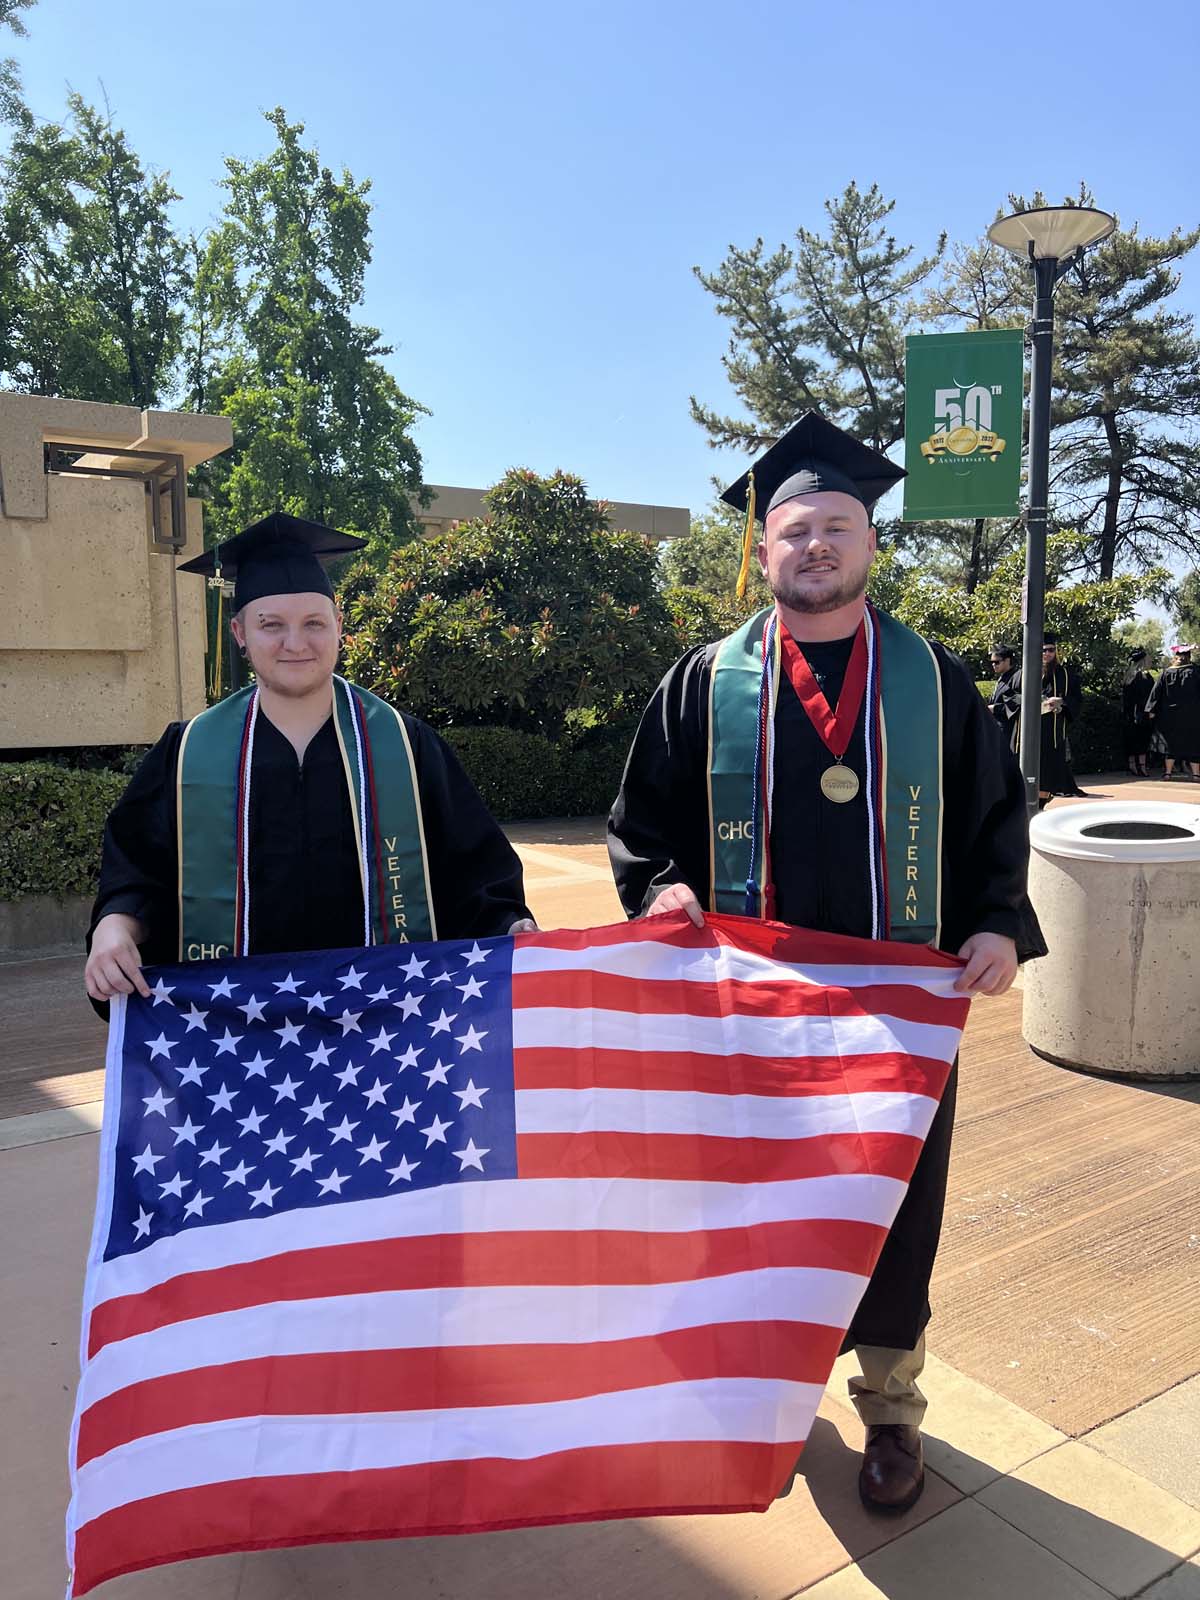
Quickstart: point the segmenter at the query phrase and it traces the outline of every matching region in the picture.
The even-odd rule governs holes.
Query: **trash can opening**
[[[1148,821],[1113,821],[1084,826],[1079,832],[1084,836],[1102,838],[1155,840],[1159,839],[1192,838],[1196,836],[1192,829],[1171,824]]]

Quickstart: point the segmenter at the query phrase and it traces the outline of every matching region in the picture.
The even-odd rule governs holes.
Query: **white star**
[[[190,1186],[191,1180],[182,1178],[182,1173],[176,1173],[171,1179],[164,1183],[160,1184],[160,1191],[162,1198],[169,1194],[181,1199],[183,1188]]]
[[[285,979],[274,983],[277,993],[297,994],[302,986],[302,981],[297,981],[290,971]]]
[[[243,1158],[236,1167],[231,1169],[225,1175],[226,1181],[225,1186],[229,1187],[233,1182],[245,1186],[248,1175],[255,1169],[253,1165],[247,1166]]]
[[[208,1070],[208,1066],[200,1067],[194,1057],[188,1064],[179,1070],[179,1080],[180,1086],[190,1083],[200,1086],[204,1073]]]
[[[420,1102],[413,1102],[406,1096],[404,1103],[400,1108],[393,1109],[391,1113],[396,1120],[397,1128],[406,1122],[415,1124],[415,1111],[419,1108]]]
[[[402,1055],[394,1058],[400,1070],[403,1070],[410,1066],[417,1067],[419,1055],[424,1052],[423,1047],[419,1049],[411,1046]]]
[[[385,1086],[377,1076],[374,1085],[363,1091],[366,1098],[366,1107],[369,1108],[373,1105],[385,1104],[386,1094],[390,1085]]]
[[[337,1020],[341,1023],[344,1039],[351,1031],[360,1032],[359,1021],[362,1013],[352,1013],[347,1008]]]
[[[357,1147],[360,1155],[360,1166],[369,1161],[381,1162],[381,1153],[390,1141],[384,1141],[380,1142],[374,1134],[368,1144],[362,1147]]]
[[[251,1061],[244,1064],[247,1080],[251,1075],[266,1079],[266,1068],[273,1063],[274,1058],[264,1058],[260,1049]]]
[[[191,1031],[194,1026],[205,1032],[205,1019],[208,1015],[208,1011],[201,1011],[193,1004],[188,1012],[182,1015],[187,1024],[187,1031]]]
[[[487,1035],[489,1030],[477,1031],[472,1024],[465,1035],[456,1037],[460,1047],[460,1054],[470,1050],[482,1052],[481,1042]]]
[[[203,1129],[204,1124],[198,1126],[193,1123],[189,1115],[181,1125],[171,1127],[175,1137],[175,1145],[185,1142],[189,1143],[196,1148],[196,1134]]]
[[[214,1139],[214,1143],[206,1150],[200,1153],[200,1164],[215,1164],[219,1166],[219,1162],[228,1151],[229,1147],[222,1146]]]
[[[134,1155],[134,1174],[141,1172],[148,1172],[153,1176],[157,1163],[164,1159],[163,1155],[153,1153],[151,1147],[148,1142],[145,1150],[139,1155]]]
[[[294,1021],[287,1020],[282,1028],[274,1030],[281,1039],[281,1048],[290,1044],[299,1045],[302,1025],[297,1025]]]
[[[265,1142],[264,1153],[278,1153],[286,1156],[287,1145],[294,1140],[295,1136],[286,1134],[281,1130],[270,1140]]]
[[[151,1060],[162,1057],[169,1059],[171,1051],[179,1041],[167,1041],[165,1033],[161,1032],[157,1039],[147,1041],[151,1054]]]
[[[319,1097],[314,1096],[314,1100],[309,1106],[302,1108],[305,1112],[305,1122],[318,1119],[323,1122],[325,1113],[331,1102],[322,1102]]]
[[[312,1067],[323,1066],[329,1063],[332,1056],[332,1049],[322,1041],[313,1051],[306,1053]]]
[[[373,993],[369,994],[367,998],[373,1003],[381,1003],[386,1002],[394,991],[382,985]]]
[[[344,991],[353,988],[362,989],[362,980],[365,974],[359,973],[352,965],[345,975],[339,975],[339,981]]]
[[[439,1059],[433,1068],[421,1074],[426,1077],[428,1086],[432,1087],[434,1083],[447,1084],[450,1067]]]
[[[277,1104],[285,1098],[295,1101],[296,1097],[295,1091],[301,1086],[298,1082],[291,1080],[289,1073],[279,1084],[270,1086],[274,1089]]]
[[[451,1024],[456,1018],[456,1014],[447,1015],[443,1007],[438,1019],[430,1024],[431,1034],[445,1033],[449,1034]]]
[[[411,980],[422,977],[426,966],[429,964],[428,959],[420,962],[413,953],[405,966],[400,969]]]
[[[411,1182],[412,1173],[420,1166],[420,1162],[409,1162],[408,1157],[402,1157],[398,1166],[388,1170],[390,1174],[390,1186],[400,1179]]]
[[[379,1051],[386,1050],[395,1034],[386,1032],[381,1025],[380,1031],[374,1039],[368,1041],[372,1046],[372,1054],[378,1053]]]
[[[348,1180],[348,1176],[342,1176],[336,1169],[326,1177],[317,1180],[320,1193],[324,1194],[333,1191],[340,1195],[342,1185]]]
[[[146,1108],[146,1115],[157,1113],[165,1117],[166,1113],[166,1106],[173,1103],[173,1097],[165,1097],[163,1090],[160,1086],[151,1097],[142,1097]]]
[[[433,1121],[429,1126],[420,1130],[426,1137],[426,1146],[427,1150],[435,1141],[446,1143],[445,1131],[452,1125],[452,1121],[442,1122],[436,1114]]]
[[[460,1100],[460,1112],[465,1109],[468,1104],[475,1107],[482,1109],[482,1096],[490,1091],[488,1087],[477,1088],[472,1080],[469,1080],[465,1090],[451,1092]]]
[[[291,1164],[294,1175],[302,1170],[311,1173],[315,1161],[321,1157],[307,1148],[300,1157],[291,1158]]]
[[[460,1173],[468,1167],[473,1167],[481,1172],[484,1170],[482,1158],[490,1152],[488,1148],[480,1148],[475,1146],[473,1139],[469,1139],[466,1147],[463,1150],[452,1152],[460,1161]]]
[[[412,1015],[419,1015],[421,1006],[424,996],[419,996],[409,993],[404,996],[403,1000],[398,1003],[402,1012],[401,1021],[405,1020]]]
[[[331,1129],[331,1142],[349,1142],[352,1134],[359,1124],[358,1122],[351,1123],[346,1115],[344,1116],[342,1122]]]
[[[435,985],[438,984],[450,984],[451,978],[449,972],[444,972],[432,978],[431,983]]]
[[[326,995],[319,991],[307,998],[307,1013],[310,1014],[316,1009],[324,1013],[325,1004],[331,997]]]
[[[474,942],[472,950],[465,954],[464,959],[468,968],[486,961],[488,952],[484,951],[480,946],[477,940]]]
[[[471,998],[482,997],[483,990],[486,985],[486,981],[481,983],[472,976],[465,985],[457,985],[463,995],[464,1001]]]
[[[150,1225],[152,1218],[143,1208],[139,1207],[139,1213],[134,1225],[135,1229],[135,1239],[149,1236]]]
[[[241,1041],[242,1036],[233,1036],[231,1030],[227,1027],[223,1038],[216,1042],[215,1054],[219,1056],[226,1053],[235,1055],[237,1046]]]
[[[350,1086],[357,1087],[357,1077],[363,1069],[362,1065],[355,1065],[350,1063],[339,1073],[334,1075],[341,1088]]]
[[[160,977],[150,991],[154,996],[154,1006],[164,1002],[168,1002],[174,986],[167,986]]]
[[[266,1001],[261,1001],[252,995],[246,1004],[238,1005],[237,1009],[241,1010],[245,1015],[247,1025],[264,1019]]]
[[[273,1209],[273,1202],[276,1195],[280,1192],[280,1187],[271,1185],[268,1179],[258,1190],[249,1191],[251,1198],[251,1210],[260,1204]]]
[[[227,1084],[221,1087],[217,1094],[207,1096],[213,1106],[213,1111],[232,1111],[233,1107],[232,1103],[238,1091],[231,1091]]]
[[[266,1119],[265,1115],[252,1108],[251,1112],[244,1118],[237,1119],[242,1129],[244,1134],[251,1133],[258,1134]]]
[[[241,984],[231,984],[226,976],[216,984],[209,985],[213,999],[223,996],[232,999],[232,993]]]
[[[185,1216],[198,1216],[202,1218],[203,1208],[210,1201],[211,1197],[207,1196],[198,1190],[186,1203],[184,1209]]]

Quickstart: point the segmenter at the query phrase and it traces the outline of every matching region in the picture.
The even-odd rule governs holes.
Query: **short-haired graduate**
[[[670,669],[641,720],[609,823],[609,854],[624,908],[630,917],[683,910],[700,923],[703,910],[763,916],[828,933],[933,944],[966,960],[956,987],[972,994],[1002,994],[1012,984],[1019,960],[1046,949],[1026,895],[1027,817],[1023,780],[1004,736],[961,660],[866,602],[866,583],[877,545],[871,509],[904,471],[811,411],[725,493],[725,501],[747,512],[747,559],[755,519],[762,521],[756,555],[775,602],[726,639],[693,649]],[[867,1432],[859,1492],[870,1509],[899,1512],[916,1502],[925,1480],[919,1427],[927,1404],[920,1390],[929,1283],[941,1226],[955,1099],[953,1072],[908,1190],[847,1336],[862,1366],[849,1388]]]
[[[524,901],[521,864],[451,750],[426,724],[336,675],[343,623],[325,564],[365,543],[325,526],[277,512],[179,569],[234,582],[232,632],[255,674],[255,683],[184,723],[172,723],[143,760],[105,827],[100,881],[88,938],[86,989],[99,1010],[117,993],[148,992],[141,965],[220,956],[357,947],[378,943],[493,935],[534,926]]]

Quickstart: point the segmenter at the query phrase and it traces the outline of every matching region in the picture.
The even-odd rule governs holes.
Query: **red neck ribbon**
[[[799,646],[782,622],[779,626],[782,665],[814,728],[836,761],[840,763],[848,747],[863,704],[867,675],[867,645],[865,617],[855,637],[835,712],[831,710]]]

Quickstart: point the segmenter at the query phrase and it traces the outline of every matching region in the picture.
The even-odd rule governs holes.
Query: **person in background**
[[[1085,794],[1077,784],[1071,769],[1067,739],[1069,725],[1077,718],[1082,707],[1082,688],[1078,671],[1058,658],[1058,634],[1047,630],[1044,634],[1042,657],[1043,674],[1041,688],[1041,745],[1039,779],[1039,799],[1041,808],[1055,795],[1078,796]],[[1012,685],[1019,709],[1023,673],[1019,668],[1013,675]],[[1019,751],[1020,715],[1013,720],[1013,749]]]
[[[1200,668],[1193,664],[1193,644],[1180,643],[1171,647],[1175,663],[1165,669],[1154,684],[1146,704],[1146,715],[1154,721],[1166,744],[1165,778],[1171,780],[1177,776],[1195,781],[1200,780]],[[1175,772],[1176,762],[1180,765],[1180,773]]]
[[[1133,651],[1124,676],[1122,691],[1122,712],[1124,752],[1128,770],[1133,776],[1148,777],[1147,758],[1152,731],[1152,723],[1146,712],[1146,703],[1154,685],[1154,679],[1147,667],[1148,656],[1144,648],[1139,647]]]
[[[1016,670],[1016,656],[1012,647],[998,644],[993,646],[990,655],[990,663],[996,679],[989,701],[989,709],[1007,736],[1010,732],[1013,721],[1019,711],[1019,700],[1013,693],[1013,680]]]

